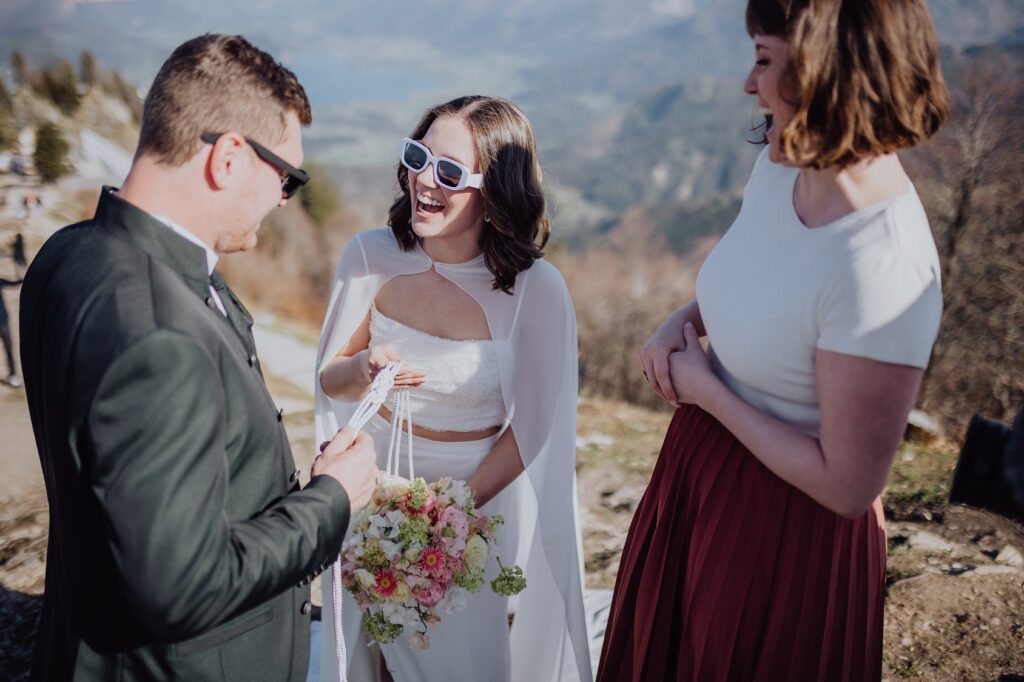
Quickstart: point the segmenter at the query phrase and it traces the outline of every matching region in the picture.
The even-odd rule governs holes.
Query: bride
[[[574,463],[576,388],[576,329],[572,304],[560,273],[541,257],[548,230],[532,126],[516,106],[505,100],[470,95],[429,109],[409,137],[402,141],[398,169],[400,192],[389,212],[389,228],[361,232],[346,246],[338,265],[318,353],[316,423],[319,440],[344,425],[373,378],[390,360],[401,363],[395,386],[410,389],[415,472],[429,481],[450,477],[467,481],[482,512],[506,518],[498,540],[504,563],[523,566],[528,586],[513,602],[485,588],[468,598],[465,611],[442,615],[442,622],[429,630],[429,649],[416,650],[406,635],[387,645],[368,647],[360,628],[362,615],[347,592],[341,606],[350,680],[427,680],[591,680],[582,591],[582,567],[577,524]],[[324,574],[322,680],[337,680],[330,571]],[[385,466],[392,418],[386,405],[365,427],[376,443],[379,466]],[[497,575],[496,560],[492,556],[486,575]]]

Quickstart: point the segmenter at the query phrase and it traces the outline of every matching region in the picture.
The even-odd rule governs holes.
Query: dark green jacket
[[[51,512],[44,607],[33,665],[33,680],[302,680],[309,658],[309,583],[338,553],[349,520],[348,498],[336,480],[320,475],[301,491],[281,416],[265,387],[251,335],[251,317],[215,273],[230,320],[221,314],[211,298],[205,252],[104,187],[95,219],[64,228],[47,241],[27,273],[21,296],[21,342],[25,385]]]

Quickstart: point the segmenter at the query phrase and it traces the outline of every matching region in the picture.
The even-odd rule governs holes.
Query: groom
[[[310,582],[338,553],[349,521],[349,509],[366,501],[376,474],[372,443],[342,430],[314,463],[312,481],[302,490],[280,414],[264,384],[251,332],[252,318],[214,268],[220,254],[253,248],[260,221],[309,179],[299,168],[303,157],[300,128],[311,121],[309,104],[296,76],[239,36],[204,35],[180,45],[162,66],[146,98],[140,140],[132,168],[120,191],[104,187],[94,219],[62,229],[47,242],[28,271],[22,294],[21,343],[26,390],[51,511],[45,597],[32,674],[34,680],[304,680],[309,660]]]

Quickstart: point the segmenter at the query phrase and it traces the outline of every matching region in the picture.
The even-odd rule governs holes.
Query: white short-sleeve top
[[[759,157],[747,185],[739,215],[701,267],[697,281],[697,299],[710,344],[710,357],[715,372],[735,393],[759,409],[816,436],[820,429],[820,411],[815,379],[815,352],[816,348],[898,364],[925,368],[938,332],[942,307],[938,256],[923,207],[914,188],[881,203],[855,211],[831,223],[812,229],[801,223],[793,206],[793,190],[799,170],[769,161],[766,150]]]

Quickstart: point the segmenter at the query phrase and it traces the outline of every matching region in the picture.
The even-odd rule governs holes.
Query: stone
[[[950,552],[954,549],[953,545],[937,535],[924,531],[919,531],[909,538],[909,543],[910,547],[919,551],[935,553],[946,553]]]
[[[1012,566],[988,565],[983,566],[979,566],[972,570],[964,572],[962,576],[989,575],[994,575],[1003,574],[1024,576],[1024,570]]]
[[[999,552],[995,559],[997,563],[1005,564],[1011,566],[1021,567],[1024,566],[1024,557],[1018,549],[1011,545],[1007,545]]]
[[[625,487],[612,491],[607,495],[602,494],[601,505],[613,511],[620,512],[633,512],[644,492],[631,487]]]

